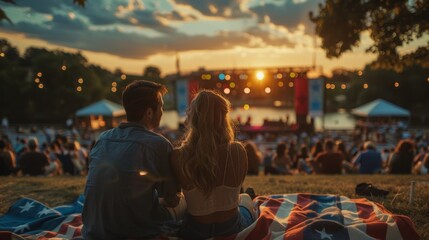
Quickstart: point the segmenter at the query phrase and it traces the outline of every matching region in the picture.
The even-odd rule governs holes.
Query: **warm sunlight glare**
[[[256,75],[257,80],[262,81],[264,78],[264,73],[262,71],[258,71]]]

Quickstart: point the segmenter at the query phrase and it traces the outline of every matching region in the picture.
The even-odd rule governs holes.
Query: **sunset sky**
[[[145,66],[154,65],[160,68],[163,75],[176,72],[176,56],[180,57],[180,67],[182,72],[192,71],[204,66],[207,70],[227,68],[309,66],[313,64],[314,48],[314,26],[309,20],[308,15],[309,11],[317,12],[319,0],[219,0],[215,1],[203,0],[159,0],[155,1],[135,0],[88,0],[84,9],[70,1],[46,0],[41,1],[27,0],[18,0],[16,5],[0,2],[1,6],[12,20],[13,24],[4,21],[0,23],[0,38],[5,38],[22,52],[29,46],[44,47],[50,49],[60,49],[73,52],[80,50],[90,62],[112,70],[119,68],[127,73],[141,74]],[[362,35],[360,47],[338,59],[328,60],[320,47],[316,51],[316,64],[323,68],[323,73],[328,74],[335,68],[345,68],[350,69],[361,68],[367,63],[375,59],[375,55],[366,54],[364,50],[372,43],[367,33]],[[427,42],[429,36],[425,36],[423,40],[417,41],[399,50],[408,51]],[[320,46],[320,39],[316,40]]]

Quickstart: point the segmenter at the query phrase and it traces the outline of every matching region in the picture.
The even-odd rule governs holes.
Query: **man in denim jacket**
[[[85,191],[85,201],[82,216],[84,225],[82,234],[85,239],[145,239],[155,237],[161,234],[161,227],[166,221],[173,220],[167,208],[178,206],[180,189],[177,181],[171,172],[169,161],[172,147],[169,141],[162,136],[151,131],[159,126],[160,121],[163,111],[163,96],[167,91],[165,86],[152,82],[140,80],[130,84],[125,88],[122,98],[127,117],[127,122],[123,122],[117,127],[102,133],[90,153],[89,171]]]

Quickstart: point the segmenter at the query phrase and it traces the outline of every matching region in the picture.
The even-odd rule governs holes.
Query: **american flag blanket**
[[[259,239],[289,239],[293,240],[310,239],[332,240],[337,239],[367,240],[374,239],[398,240],[403,239],[420,239],[410,218],[406,216],[393,214],[388,211],[381,205],[364,198],[360,199],[350,199],[344,196],[307,194],[293,194],[261,196],[254,199],[254,205],[259,217],[253,224],[237,234],[223,239],[246,239],[250,240]],[[51,239],[81,239],[81,213],[83,205],[83,196],[80,196],[74,203],[53,208],[48,207],[40,202],[27,198],[23,198],[14,203],[5,215],[0,217],[0,239],[36,239],[40,240]]]

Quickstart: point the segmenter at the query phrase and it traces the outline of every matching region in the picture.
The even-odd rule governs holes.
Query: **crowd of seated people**
[[[326,136],[322,135],[301,137],[297,135],[279,137],[272,145],[263,147],[259,146],[260,141],[249,139],[243,141],[247,154],[248,162],[247,175],[276,175],[312,174],[429,174],[429,147],[426,138],[414,138],[402,139],[393,146],[377,146],[377,143],[370,141],[351,143],[343,140],[338,136]],[[54,136],[49,143],[45,142],[39,144],[38,138],[28,137],[30,138],[19,137],[13,141],[3,134],[0,140],[0,176],[17,175],[44,176],[67,175],[85,175],[87,170],[89,149],[82,147],[78,141],[72,141],[61,135]]]
[[[382,148],[381,151],[373,141],[366,141],[361,143],[359,147],[352,147],[348,149],[344,141],[337,139],[325,138],[327,139],[320,139],[310,146],[305,143],[300,144],[298,149],[296,142],[280,142],[274,147],[267,147],[262,155],[256,143],[251,143],[251,148],[246,148],[249,155],[262,156],[253,159],[251,164],[249,156],[249,166],[252,165],[252,170],[248,172],[251,175],[260,175],[254,171],[257,169],[263,169],[263,175],[283,175],[306,174],[428,174],[429,164],[429,146],[419,143],[420,147],[418,153],[416,147],[416,141],[412,139],[403,139],[398,142],[394,148]],[[259,163],[260,168],[255,167]]]
[[[45,143],[39,144],[39,141],[36,137],[18,138],[13,145],[8,137],[3,135],[0,141],[0,176],[43,176],[68,175],[82,175],[86,174],[88,162],[88,150],[80,145],[78,141],[70,141],[65,137],[58,135],[49,143]]]

